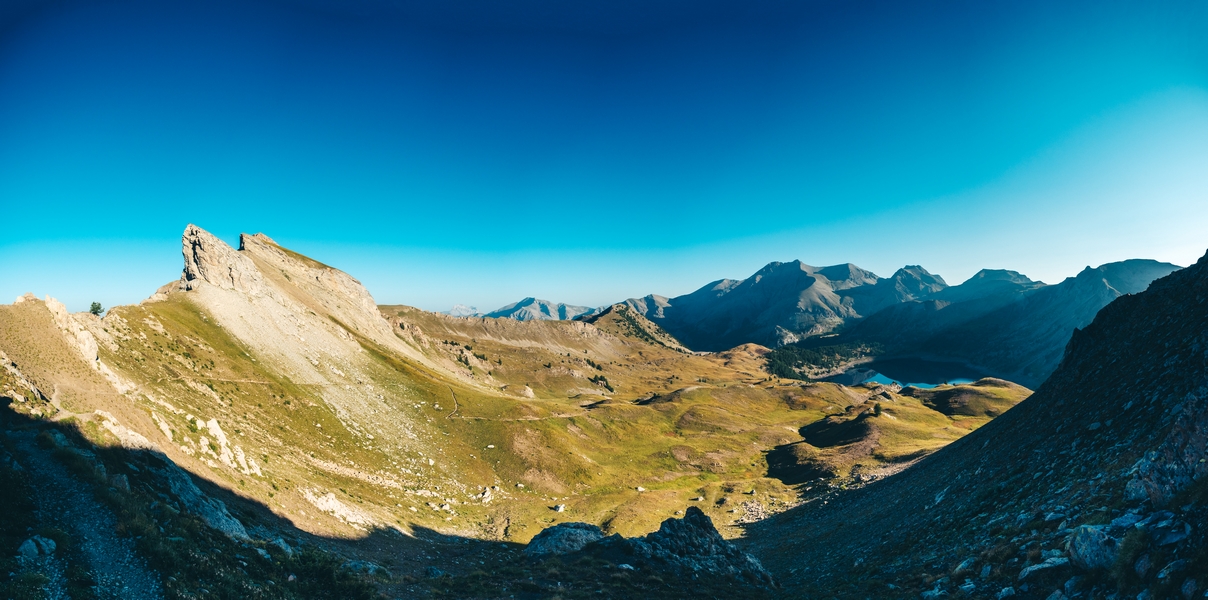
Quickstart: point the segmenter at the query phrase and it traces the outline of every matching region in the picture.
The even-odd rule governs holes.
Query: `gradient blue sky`
[[[720,277],[743,278],[770,261],[853,262],[885,276],[904,264],[921,264],[956,284],[983,267],[1012,268],[1052,283],[1089,265],[1140,256],[1189,265],[1208,249],[1208,8],[1205,2],[887,2],[519,1],[506,3],[290,0],[175,2],[10,0],[0,10],[0,302],[27,291],[59,297],[73,309],[137,301],[180,274],[179,234],[190,221],[235,244],[240,231],[260,232],[362,279],[378,301],[442,310],[458,302],[491,309],[528,295],[591,306],[649,293],[679,295]]]

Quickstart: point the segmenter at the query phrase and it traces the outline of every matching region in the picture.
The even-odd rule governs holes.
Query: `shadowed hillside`
[[[982,371],[1030,386],[1039,385],[1056,367],[1073,331],[1089,324],[1099,310],[1120,296],[1144,291],[1152,281],[1177,270],[1177,266],[1150,260],[1130,260],[1089,268],[1057,285],[1043,286],[1011,271],[982,272],[963,284],[936,293],[923,300],[894,305],[860,322],[842,336],[842,342],[881,343],[884,355],[900,357],[913,356],[964,362]]]
[[[1101,311],[1086,329],[1075,332],[1060,366],[1034,395],[984,427],[942,449],[902,473],[828,502],[808,504],[750,527],[748,543],[794,597],[931,597],[961,593],[979,597],[1049,598],[1055,590],[1097,598],[1120,592],[1131,598],[1144,589],[1156,597],[1198,597],[1205,583],[1196,578],[1208,571],[1208,508],[1204,477],[1208,472],[1208,281],[1207,256],[1197,264],[1156,281],[1143,293],[1118,298]],[[979,411],[979,399],[943,391],[915,394],[945,412]]]

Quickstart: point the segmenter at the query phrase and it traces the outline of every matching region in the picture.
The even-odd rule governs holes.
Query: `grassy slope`
[[[92,441],[113,446],[117,441],[88,413],[101,408],[157,445],[184,468],[306,532],[334,538],[374,539],[371,552],[384,561],[398,549],[372,532],[383,527],[523,542],[554,522],[589,521],[626,535],[644,534],[694,501],[712,517],[724,535],[735,536],[752,503],[774,512],[797,503],[800,489],[768,474],[769,451],[804,441],[808,426],[827,417],[842,424],[868,412],[878,400],[885,406],[870,435],[855,441],[863,455],[842,444],[817,449],[833,473],[846,476],[854,465],[890,466],[938,448],[988,420],[986,416],[940,414],[917,399],[898,395],[868,399],[879,390],[776,380],[761,370],[764,347],[746,346],[713,355],[688,354],[651,331],[635,334],[632,321],[619,314],[602,315],[595,323],[458,319],[398,306],[380,307],[398,337],[421,353],[423,361],[406,358],[346,326],[344,330],[359,344],[357,382],[339,386],[379,395],[388,411],[381,420],[406,420],[418,437],[412,442],[365,435],[371,424],[352,421],[327,399],[332,383],[302,384],[214,323],[195,293],[170,292],[164,300],[113,308],[103,321],[87,321],[99,340],[101,360],[137,388],[121,395],[65,344],[39,301],[0,307],[0,345],[42,390],[57,390],[60,403]],[[303,497],[308,490],[327,494],[377,524],[354,526],[323,512]],[[223,463],[223,451],[205,422],[217,419],[232,448],[257,463],[261,473]],[[321,315],[323,303],[290,289],[294,301]],[[491,486],[491,503],[476,497]]]
[[[794,489],[767,475],[767,450],[800,441],[803,427],[828,415],[858,414],[868,390],[849,390],[833,384],[779,384],[751,372],[758,363],[751,348],[704,357],[605,333],[589,325],[567,322],[501,323],[449,318],[404,308],[386,308],[428,338],[427,353],[438,361],[462,354],[467,345],[494,365],[491,376],[500,383],[531,384],[537,398],[519,398],[464,385],[363,341],[378,384],[405,387],[414,412],[438,441],[424,456],[402,454],[351,433],[323,400],[320,390],[296,384],[253,357],[183,294],[173,294],[165,301],[115,308],[103,325],[113,344],[101,344],[101,360],[141,386],[133,401],[123,400],[123,423],[144,423],[140,430],[184,467],[260,504],[313,533],[359,537],[363,534],[319,513],[299,495],[303,488],[333,491],[339,500],[405,530],[421,527],[524,541],[553,522],[586,519],[627,535],[648,531],[698,497],[723,530],[742,514],[729,513],[738,502],[749,499],[780,508],[796,501]],[[890,463],[940,446],[970,429],[905,397],[886,410],[874,460]],[[220,465],[203,422],[217,418],[228,438],[261,464],[262,477]],[[375,465],[398,465],[387,474],[398,487],[386,487],[365,479]],[[822,452],[844,475],[854,462],[843,452]],[[616,393],[585,394],[597,374],[606,377]],[[487,486],[498,486],[493,504],[483,505],[468,498]],[[73,365],[67,348],[47,364]],[[22,322],[52,327],[30,312]],[[171,442],[156,425],[160,421],[171,430]],[[432,510],[427,503],[446,504],[453,510]],[[566,513],[549,510],[555,504],[567,504]],[[25,303],[20,310],[35,311],[36,303]],[[88,368],[71,366],[90,379]],[[755,488],[754,499],[739,495]],[[439,464],[425,469],[429,457]]]
[[[831,384],[815,384],[813,386],[830,385],[849,394],[861,394],[861,400],[801,429],[803,441],[779,447],[768,456],[774,473],[790,482],[804,482],[823,475],[844,477],[881,476],[896,472],[914,460],[927,455],[989,422],[995,413],[1007,410],[1028,396],[1031,391],[1005,381],[986,379],[969,385],[941,386],[931,390],[908,388],[897,394],[888,388],[869,384],[848,388]],[[975,414],[965,412],[939,412],[926,399],[937,397],[975,398],[968,406],[991,405],[995,407]],[[881,408],[881,415],[875,414],[878,404]]]

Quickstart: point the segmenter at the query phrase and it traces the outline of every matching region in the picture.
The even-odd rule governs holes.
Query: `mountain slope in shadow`
[[[1196,576],[1208,572],[1208,375],[1208,255],[1193,266],[1157,280],[1141,293],[1116,298],[1083,330],[1075,331],[1060,365],[1035,394],[989,424],[933,454],[902,473],[822,504],[810,503],[749,527],[747,544],[794,597],[937,597],[961,592],[976,597],[1048,598],[1055,590],[1097,598],[1121,592],[1130,598],[1145,590],[1157,597],[1203,593]]]

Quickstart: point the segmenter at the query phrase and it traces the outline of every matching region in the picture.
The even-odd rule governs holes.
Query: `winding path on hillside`
[[[18,458],[32,477],[38,520],[42,526],[59,528],[69,533],[73,542],[81,551],[96,582],[97,598],[132,600],[158,600],[164,597],[158,576],[136,552],[133,539],[118,536],[115,529],[117,522],[112,512],[96,500],[91,487],[75,479],[64,466],[35,445],[32,432],[21,432],[12,437],[20,454]]]

